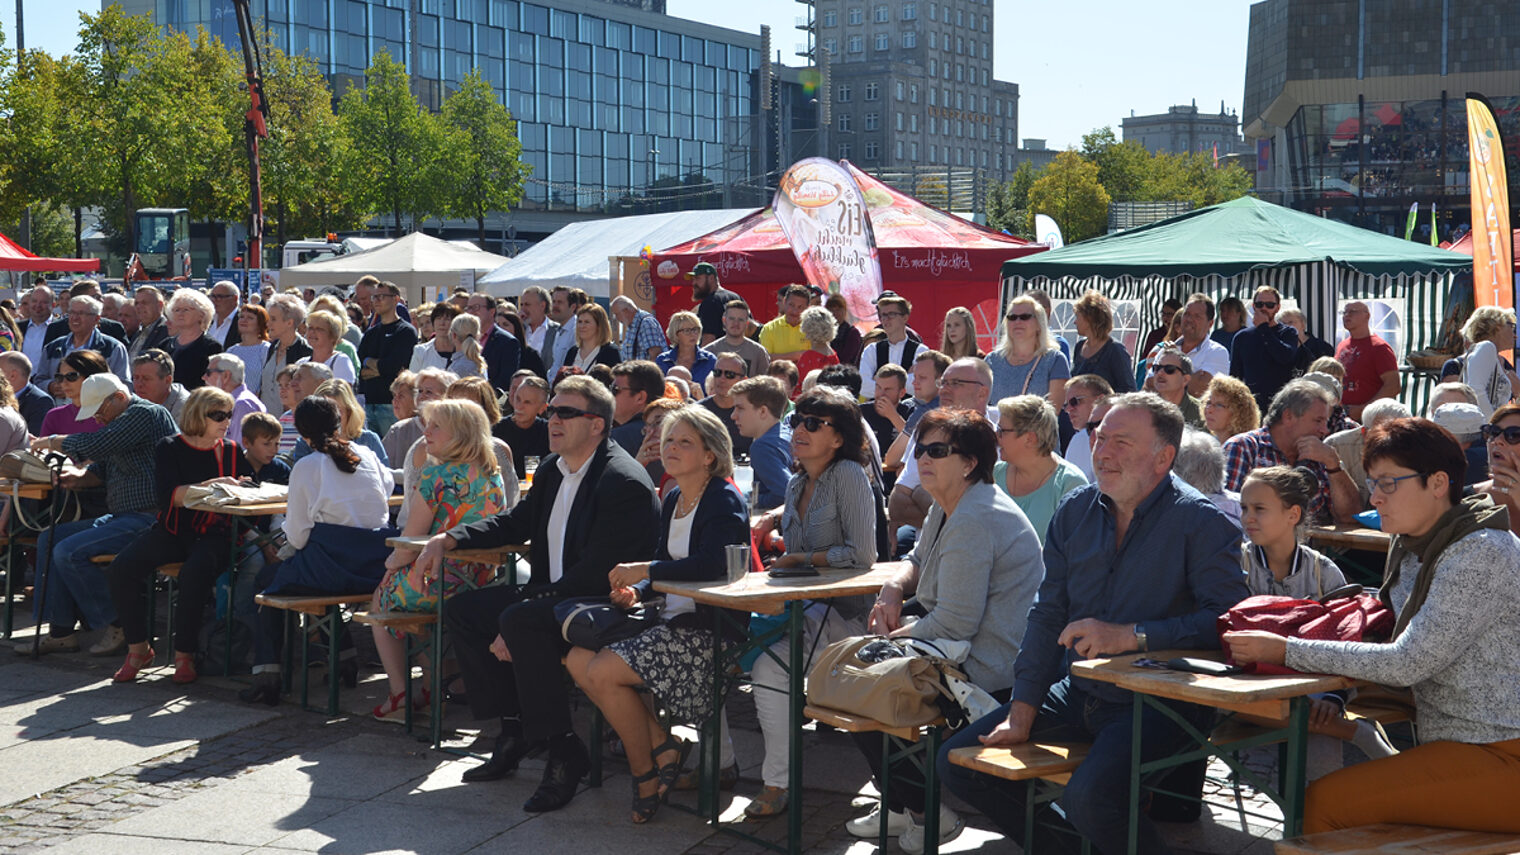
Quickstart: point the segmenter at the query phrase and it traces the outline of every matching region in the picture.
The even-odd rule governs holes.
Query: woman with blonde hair
[[[484,520],[507,509],[507,495],[484,410],[473,401],[448,399],[422,405],[427,464],[405,498],[410,512],[402,535],[420,537]],[[484,585],[494,577],[494,566],[444,559],[437,576],[418,572],[413,565],[419,550],[398,547],[386,562],[387,572],[375,592],[370,606],[376,611],[423,612],[435,610],[440,596],[448,598],[458,591]],[[380,721],[404,722],[410,670],[402,639],[390,630],[374,626],[374,640],[389,681],[388,699],[371,712]],[[430,691],[424,688],[413,707],[426,710],[430,702]],[[422,660],[425,682],[428,663]]]
[[[969,309],[959,306],[948,309],[941,327],[941,351],[953,360],[965,357],[984,358],[985,354],[978,347],[974,318]]]
[[[447,368],[461,377],[480,377],[486,374],[486,364],[481,352],[479,338],[481,329],[479,318],[470,313],[466,312],[455,316],[449,325],[448,334],[454,345],[454,351]]]
[[[316,362],[326,365],[332,371],[334,378],[352,384],[356,382],[355,363],[345,354],[337,350],[345,323],[341,317],[324,310],[311,312],[306,319],[306,339],[314,351],[309,357],[301,358],[298,362]]]
[[[622,361],[618,347],[614,344],[610,321],[605,311],[599,305],[592,303],[576,309],[573,333],[574,344],[566,355],[560,370],[573,369],[580,373],[588,373],[593,365],[601,364],[610,367]]]
[[[350,385],[337,379],[330,379],[321,382],[313,391],[312,395],[330,399],[337,404],[342,419],[342,438],[364,447],[373,452],[383,465],[389,466],[389,458],[381,438],[373,431],[366,428],[364,409],[358,402]],[[296,444],[292,453],[293,463],[312,453],[312,449],[302,438]]]
[[[1231,375],[1215,375],[1209,382],[1204,398],[1203,414],[1205,426],[1212,435],[1222,443],[1237,435],[1254,430],[1261,426],[1261,416],[1254,396],[1243,382]]]
[[[1071,374],[1093,374],[1106,379],[1117,394],[1135,391],[1135,373],[1130,354],[1122,343],[1109,337],[1113,327],[1113,310],[1107,298],[1096,290],[1088,290],[1073,305],[1077,332],[1081,337],[1072,351]]]
[[[707,377],[716,364],[716,355],[700,345],[701,329],[701,320],[694,312],[680,311],[672,315],[667,325],[667,337],[671,343],[669,348],[657,355],[655,361],[662,371],[668,375],[673,367],[684,367],[690,372],[691,378],[698,388],[703,388]]]
[[[357,346],[362,337],[361,330],[350,322],[346,306],[342,301],[332,294],[324,294],[312,300],[309,306],[309,312],[326,311],[338,318],[342,321],[337,349],[347,354],[357,363]]]
[[[391,383],[392,407],[395,420],[382,439],[388,458],[393,461],[402,461],[414,442],[421,438],[421,425],[417,415],[417,374],[409,370],[402,370]]]
[[[1479,399],[1478,405],[1486,418],[1512,399],[1514,388],[1511,372],[1506,369],[1500,353],[1514,348],[1516,343],[1516,320],[1513,311],[1494,306],[1482,306],[1475,309],[1463,327],[1462,332],[1469,345],[1463,361],[1460,380],[1477,391]]]
[[[810,342],[810,348],[802,352],[797,361],[798,372],[805,377],[815,371],[841,362],[831,345],[837,332],[837,322],[833,315],[826,308],[814,306],[803,311],[799,325],[800,332]]]
[[[1049,329],[1047,315],[1039,302],[1029,295],[1021,295],[1011,300],[1004,315],[1002,334],[997,350],[985,357],[992,369],[994,376],[990,399],[995,400],[1025,394],[1039,394],[1058,405],[1062,402],[1066,380],[1071,376],[1070,363],[1059,347]]]
[[[494,425],[501,420],[501,411],[494,388],[485,377],[464,377],[451,382],[440,399],[472,401],[481,407],[489,424]],[[512,449],[503,441],[493,435],[490,441],[502,473],[504,487],[506,491],[505,509],[510,510],[517,502],[521,493]],[[427,452],[423,438],[419,438],[407,450],[404,457],[394,458],[401,467],[401,480],[404,496],[415,486],[425,465]],[[398,515],[398,525],[404,527],[409,519],[410,508],[403,506]],[[419,415],[416,420],[419,424],[419,431],[425,430],[425,420]]]
[[[174,292],[167,303],[168,327],[173,336],[165,345],[175,365],[174,381],[189,391],[205,385],[203,377],[211,356],[223,352],[223,345],[206,335],[215,316],[214,306],[206,295],[192,288],[182,287]]]

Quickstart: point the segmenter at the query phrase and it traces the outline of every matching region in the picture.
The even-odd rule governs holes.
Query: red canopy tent
[[[999,327],[999,296],[1001,264],[1009,259],[1043,251],[1046,247],[984,228],[900,192],[847,164],[864,194],[877,245],[884,287],[905,297],[913,304],[913,327],[938,347],[940,326],[947,309],[963,305],[973,311],[982,350],[992,350]],[[807,281],[771,208],[767,207],[706,235],[654,254],[649,259],[656,314],[664,325],[672,313],[692,306],[689,281],[683,276],[700,260],[716,266],[721,285],[745,298],[760,323],[776,316],[776,290],[787,284]]]
[[[1471,256],[1473,255],[1472,234],[1470,230],[1455,242],[1442,242],[1441,248]],[[1513,234],[1513,246],[1520,247],[1520,228],[1516,228]],[[1520,252],[1517,252],[1514,261],[1514,271],[1520,275]]]
[[[39,272],[48,271],[89,273],[98,272],[100,263],[98,258],[72,259],[39,257],[14,242],[4,235],[0,233],[0,270]]]

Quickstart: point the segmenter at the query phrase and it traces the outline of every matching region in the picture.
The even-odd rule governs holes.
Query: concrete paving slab
[[[140,763],[193,744],[194,740],[187,739],[177,740],[166,737],[136,743],[112,737],[110,733],[97,729],[92,733],[83,728],[68,732],[67,738],[32,740],[0,750],[0,768],[26,770],[26,775],[0,775],[0,805],[6,805],[81,780]]]
[[[50,667],[45,658],[36,662],[10,653],[7,645],[0,644],[0,704],[8,704],[20,698],[42,694],[59,694],[92,684],[100,679],[97,675]]]
[[[499,818],[479,811],[433,806],[425,812],[398,811],[397,805],[365,801],[273,841],[271,845],[278,848],[343,855],[391,851],[451,855],[469,851],[511,827]],[[574,838],[562,838],[561,843],[574,839],[577,852],[584,852],[579,830]],[[509,851],[523,851],[513,834]]]
[[[74,838],[62,844],[42,850],[52,855],[98,855],[103,852],[109,852],[113,855],[241,855],[249,850],[247,846],[212,843],[201,841],[180,841],[157,838],[104,833],[93,833]]]
[[[377,735],[366,734],[320,750],[281,760],[234,779],[223,786],[232,791],[364,800],[377,797],[392,790],[404,789],[413,782],[424,779],[439,767],[438,755],[424,751],[420,745],[414,750]],[[462,771],[454,773],[456,784]]]
[[[107,715],[98,719],[97,723],[129,738],[135,735],[152,736],[168,732],[180,737],[203,740],[251,727],[278,717],[278,712],[266,706],[230,703],[187,694],[170,695],[155,692],[146,696],[153,702],[127,715]]]
[[[506,830],[473,851],[478,853],[497,852],[563,852],[567,841],[573,841],[576,855],[628,855],[633,852],[684,852],[711,836],[711,831],[698,817],[679,811],[662,809],[652,822],[638,827],[629,820],[630,789],[625,779],[599,789],[583,791],[563,810],[535,816]]]
[[[111,833],[166,839],[244,845],[248,847],[265,846],[295,830],[308,828],[357,803],[348,800],[268,793],[260,794],[257,799],[250,799],[248,791],[236,792],[224,786],[191,794],[178,801],[150,809],[110,826]]]

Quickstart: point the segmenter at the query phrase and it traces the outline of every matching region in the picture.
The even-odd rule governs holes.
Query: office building
[[[1513,2],[1398,0],[1370,3],[1353,0],[1263,0],[1250,8],[1247,63],[1242,117],[1244,134],[1254,148],[1258,192],[1263,198],[1401,236],[1410,204],[1438,205],[1440,237],[1468,221],[1469,192],[1465,92],[1486,94],[1495,107],[1508,145],[1512,177],[1520,138],[1520,17]]]
[[[962,171],[983,180],[1007,180],[1015,168],[1018,133],[1018,84],[993,79],[993,2],[986,0],[810,0],[808,21],[815,61],[829,55],[832,81],[832,124],[826,129],[828,151],[871,172],[919,168],[931,172]]]
[[[1121,120],[1122,140],[1138,142],[1152,154],[1211,153],[1222,157],[1240,150],[1243,143],[1239,130],[1239,117],[1232,111],[1227,111],[1222,102],[1218,113],[1200,113],[1195,101],[1190,105],[1171,106],[1166,113],[1140,116],[1134,114]]]

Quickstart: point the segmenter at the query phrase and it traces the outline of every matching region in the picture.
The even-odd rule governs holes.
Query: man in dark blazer
[[[171,337],[167,328],[167,320],[164,315],[165,300],[163,294],[154,286],[145,285],[139,287],[134,294],[132,311],[135,312],[138,322],[138,329],[131,341],[126,342],[130,359],[134,359],[145,351],[150,349],[169,350],[167,344]]]
[[[548,372],[553,368],[555,341],[560,329],[560,324],[547,315],[552,301],[549,292],[540,286],[527,286],[519,297],[519,308],[524,326],[526,338],[522,343],[523,347],[534,348],[534,340],[539,341],[536,349],[542,359],[545,379],[552,381],[552,377]]]
[[[488,379],[499,394],[508,391],[513,374],[519,369],[521,361],[521,344],[513,334],[496,325],[495,312],[499,302],[494,296],[476,292],[469,297],[466,310],[478,318],[481,325],[480,344],[483,358],[486,363]]]
[[[566,598],[609,595],[608,573],[619,563],[651,559],[656,546],[660,512],[657,496],[645,469],[607,437],[613,410],[612,394],[596,379],[576,375],[561,382],[547,412],[551,455],[541,463],[529,494],[511,511],[433,536],[416,560],[420,572],[434,572],[447,551],[529,543],[530,581],[521,590],[500,586],[460,593],[450,599],[446,617],[475,719],[499,718],[502,726],[490,761],[464,774],[467,782],[495,780],[514,772],[520,760],[537,745],[548,744],[548,763],[540,786],[523,807],[528,813],[556,810],[569,802],[590,765],[586,747],[573,731],[561,658],[569,650],[554,616],[555,605]]]
[[[51,396],[30,382],[32,367],[30,360],[20,351],[0,352],[0,371],[11,386],[17,400],[17,408],[32,435],[41,435],[41,426],[46,413],[55,406]]]
[[[74,283],[69,290],[69,297],[90,296],[99,301],[102,295],[98,282],[88,279]],[[117,321],[101,317],[98,322],[98,328],[102,334],[109,336],[125,345],[127,338],[125,328]],[[69,320],[66,314],[48,325],[44,342],[50,342],[70,332]]]

